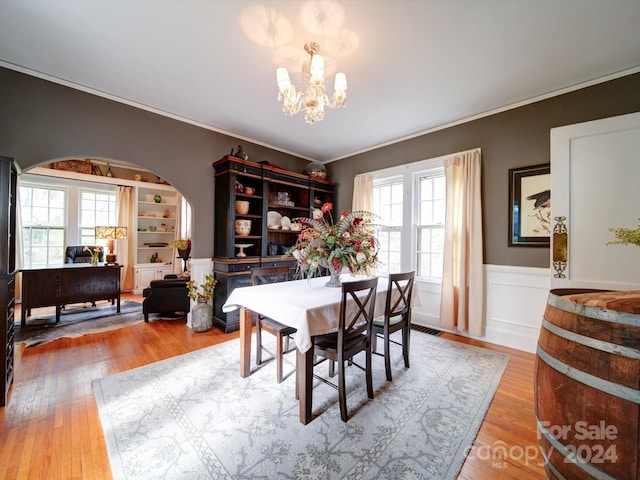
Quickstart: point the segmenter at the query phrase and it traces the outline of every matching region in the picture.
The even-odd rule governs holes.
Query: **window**
[[[66,232],[66,189],[32,185],[20,185],[20,201],[23,247],[23,267],[41,267],[63,264]]]
[[[378,234],[380,245],[379,258],[381,262],[376,272],[382,275],[404,271],[415,270],[418,277],[425,281],[440,283],[442,277],[446,199],[446,185],[443,164],[445,156],[370,173],[373,177],[373,210],[380,218],[383,225]]]
[[[403,182],[402,177],[392,177],[374,182],[373,191],[373,211],[381,218],[380,222],[383,226],[378,230],[378,239],[380,243],[379,256],[380,265],[377,269],[379,274],[386,274],[401,271],[401,244],[403,221]]]
[[[116,225],[116,195],[110,192],[83,190],[80,193],[80,209],[79,218],[80,244],[85,245],[99,245],[106,246],[107,239],[96,240],[95,235],[95,226],[100,225],[108,226],[111,225]]]
[[[435,170],[431,172],[416,175],[417,204],[416,227],[417,251],[416,275],[422,277],[442,278],[446,200],[446,187],[444,171]]]

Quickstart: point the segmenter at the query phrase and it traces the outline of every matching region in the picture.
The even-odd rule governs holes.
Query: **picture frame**
[[[549,247],[552,227],[551,218],[551,180],[550,163],[525,167],[509,169],[509,246]]]

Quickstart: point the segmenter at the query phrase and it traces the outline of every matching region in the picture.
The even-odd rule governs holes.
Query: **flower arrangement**
[[[102,248],[98,246],[97,246],[92,249],[87,246],[83,246],[83,251],[87,251],[90,252],[91,256],[91,264],[96,265],[98,264],[99,260],[99,256],[102,250]]]
[[[352,212],[342,211],[339,221],[334,224],[331,214],[334,204],[326,202],[320,209],[314,209],[312,218],[300,218],[294,219],[304,226],[298,237],[297,242],[285,255],[294,257],[298,262],[300,268],[308,272],[308,276],[316,276],[323,267],[338,272],[347,267],[351,273],[373,273],[373,269],[378,263],[377,253],[379,245],[375,235],[374,214],[366,211],[358,211]],[[328,213],[330,222],[324,218]]]
[[[173,242],[173,247],[179,250],[186,250],[191,248],[191,239],[178,239]]]
[[[615,228],[609,228],[609,231],[614,232],[615,240],[607,243],[607,245],[619,244],[623,244],[625,245],[630,244],[635,245],[640,247],[640,222],[638,227],[634,229],[624,228],[625,227]]]
[[[188,281],[186,284],[188,291],[188,295],[191,300],[199,302],[209,301],[213,298],[214,290],[217,283],[217,280],[214,279],[214,274],[210,273],[205,276],[205,281],[199,287],[196,281],[192,280]],[[197,289],[201,288],[202,292]]]

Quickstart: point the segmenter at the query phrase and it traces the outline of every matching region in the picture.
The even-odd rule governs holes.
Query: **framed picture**
[[[551,183],[550,164],[537,165],[509,170],[509,246],[549,246],[551,233],[551,200],[550,189]]]

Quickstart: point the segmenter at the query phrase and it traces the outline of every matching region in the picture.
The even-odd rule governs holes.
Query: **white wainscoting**
[[[493,343],[529,352],[535,353],[540,329],[549,294],[551,273],[549,269],[506,266],[485,265],[486,291],[486,330],[484,340]]]
[[[485,276],[486,296],[485,300],[486,316],[486,328],[484,337],[472,337],[488,342],[533,353],[535,353],[540,328],[548,297],[550,286],[550,270],[546,268],[538,268],[492,265],[485,265]],[[438,328],[440,301],[440,285],[415,282],[420,294],[421,306],[414,308],[412,315],[413,322],[424,326]]]

